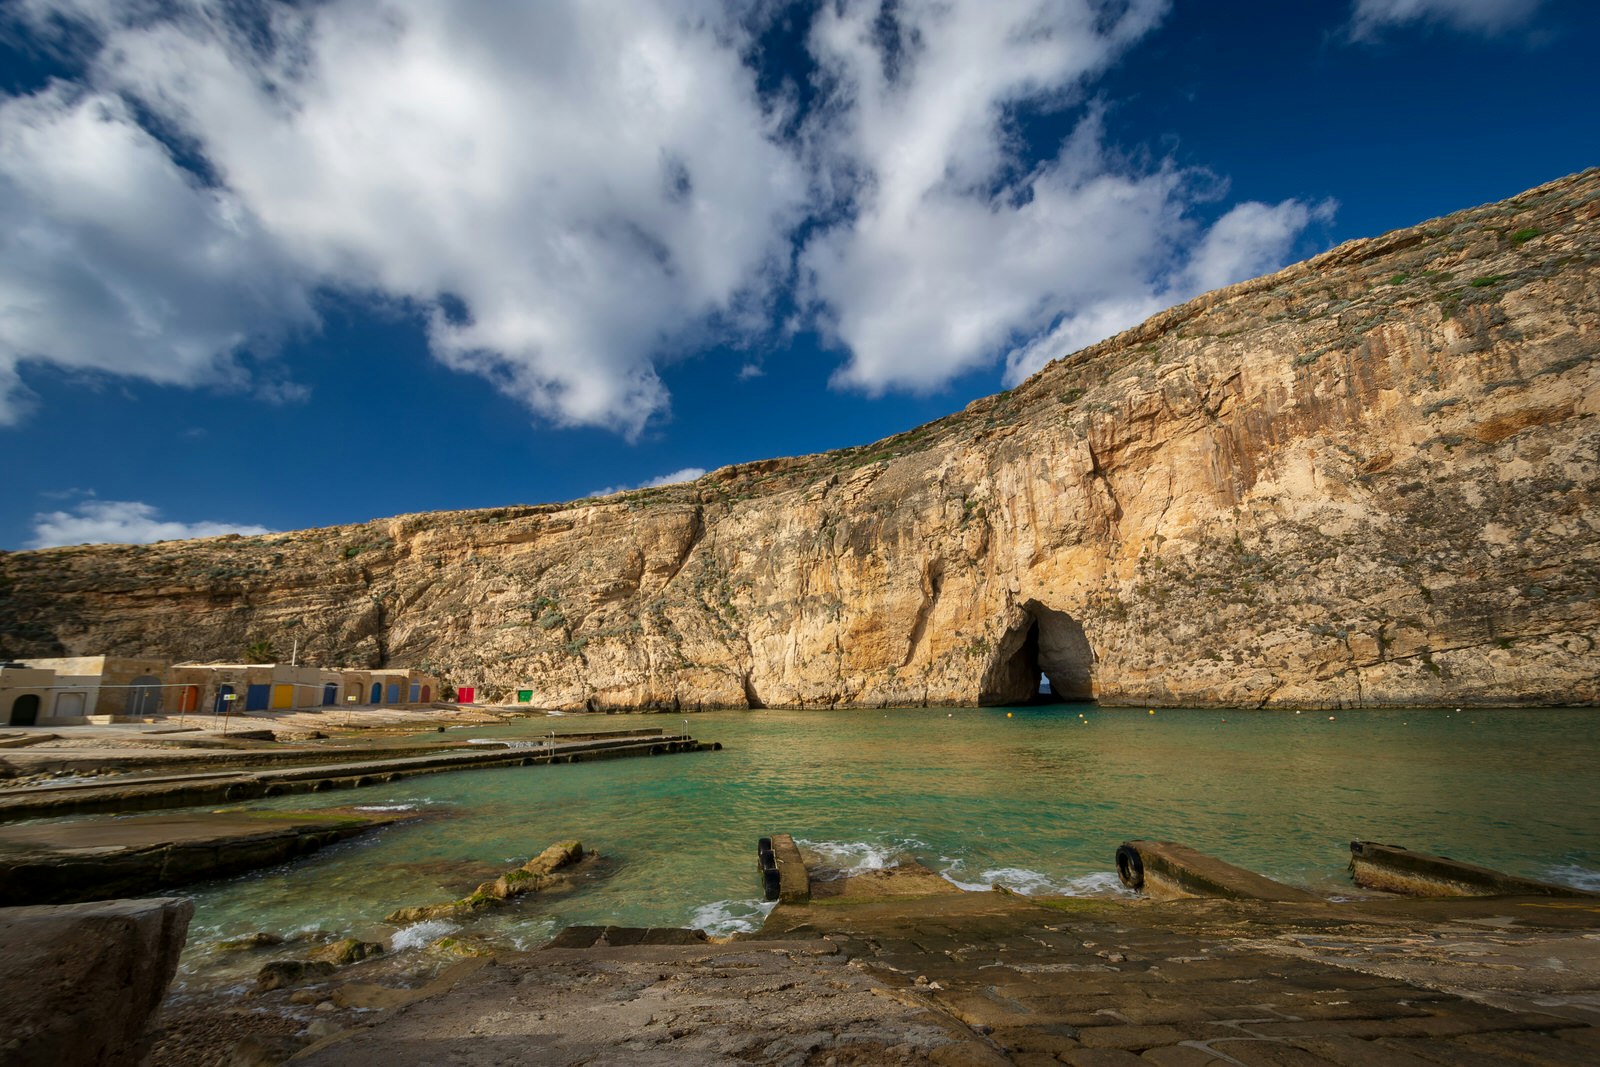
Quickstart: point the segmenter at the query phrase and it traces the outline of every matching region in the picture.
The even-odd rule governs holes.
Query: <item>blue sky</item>
[[[565,500],[754,459],[861,444],[938,417],[1177,301],[1357,238],[1506,196],[1599,162],[1593,67],[1600,7],[1583,0],[1335,0],[1289,4],[1186,0],[974,0],[740,4],[371,0],[0,0],[0,449],[5,471],[0,548],[322,526],[410,512]]]

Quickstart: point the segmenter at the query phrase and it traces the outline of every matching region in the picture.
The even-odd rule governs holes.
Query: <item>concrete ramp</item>
[[[1569,887],[1523,878],[1448,858],[1369,841],[1351,841],[1351,870],[1354,881],[1363,887],[1421,897],[1536,896],[1600,899],[1600,895]]]
[[[1231,899],[1296,902],[1318,901],[1322,898],[1303,890],[1277,882],[1177,843],[1137,840],[1123,843],[1116,852],[1118,875],[1124,885],[1158,899],[1190,897],[1218,897]]]

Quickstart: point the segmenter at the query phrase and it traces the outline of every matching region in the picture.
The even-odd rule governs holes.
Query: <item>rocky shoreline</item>
[[[1346,901],[1197,898],[1154,900],[1019,897],[1005,892],[928,891],[927,872],[913,867],[832,883],[810,903],[779,905],[760,932],[714,941],[683,931],[575,928],[528,953],[439,945],[303,976],[301,983],[248,994],[236,988],[177,992],[161,1011],[151,1064],[329,1064],[589,1062],[828,1065],[861,1064],[1284,1064],[1465,1063],[1507,1057],[1534,1064],[1587,1064],[1600,1049],[1600,925],[1591,904],[1511,897],[1441,900],[1370,897]]]

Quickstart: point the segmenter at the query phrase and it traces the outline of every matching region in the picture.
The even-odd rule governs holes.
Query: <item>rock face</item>
[[[1600,171],[1588,171],[1498,203],[1336,249],[1286,270],[1201,297],[1047,367],[1016,389],[886,441],[841,452],[725,467],[693,483],[559,505],[430,514],[255,538],[57,549],[0,556],[0,654],[10,657],[99,653],[235,658],[250,640],[298,641],[308,663],[416,664],[488,696],[528,687],[543,706],[599,709],[1008,703],[1032,696],[1042,669],[1058,694],[1114,704],[1335,707],[1405,704],[1552,704],[1600,702],[1600,510],[1600,363]]]
[[[162,1000],[178,962],[194,906],[187,899],[159,898],[0,909],[0,1018],[5,1024],[0,1037],[0,1062],[51,1067],[70,1064],[137,1065],[146,1054],[145,1024]]]

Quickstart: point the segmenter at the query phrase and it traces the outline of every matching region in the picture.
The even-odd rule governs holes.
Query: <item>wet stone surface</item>
[[[542,950],[476,961],[364,1014],[342,1014],[302,1036],[295,1063],[392,1066],[420,1062],[842,1065],[851,1064],[1073,1065],[1426,1067],[1436,1064],[1592,1064],[1600,1055],[1600,912],[1584,904],[1558,908],[1525,900],[1315,902],[1192,900],[1157,903],[1075,899],[1039,901],[994,892],[779,906],[760,935],[726,943],[705,943],[689,932],[578,926]]]

